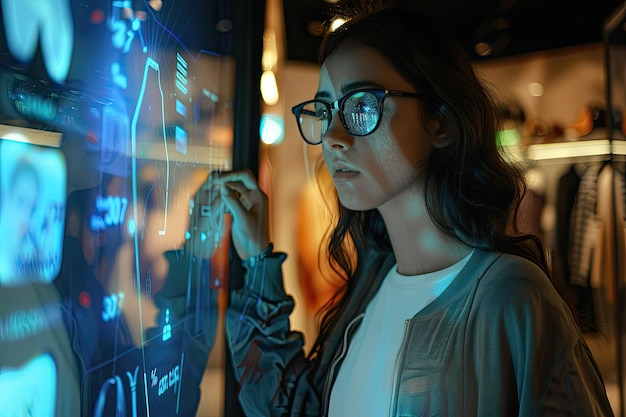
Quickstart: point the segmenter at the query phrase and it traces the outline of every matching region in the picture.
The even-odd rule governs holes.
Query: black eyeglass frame
[[[300,116],[304,107],[312,103],[318,103],[324,105],[328,113],[328,127],[332,123],[333,110],[336,110],[339,114],[340,119],[345,130],[351,135],[357,137],[361,137],[369,135],[376,131],[380,124],[383,114],[384,105],[384,100],[388,97],[392,96],[397,97],[404,97],[422,99],[426,97],[426,94],[404,92],[395,90],[376,88],[363,88],[354,90],[348,93],[334,102],[330,102],[322,99],[317,99],[309,100],[292,107],[292,112],[294,115],[301,135],[305,142],[311,145],[317,145],[322,143],[322,139],[326,132],[323,132],[318,142],[309,141],[303,133],[300,121]],[[344,117],[343,111],[343,107],[347,100],[354,95],[363,92],[374,94],[378,102],[378,119],[375,126],[368,132],[364,134],[355,134],[350,131]]]

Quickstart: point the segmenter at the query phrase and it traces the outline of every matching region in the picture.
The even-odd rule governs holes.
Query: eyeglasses
[[[320,144],[332,120],[332,114],[333,110],[339,111],[339,116],[345,130],[352,136],[365,136],[374,132],[378,127],[382,117],[384,100],[390,96],[416,98],[423,98],[425,95],[384,89],[358,89],[333,102],[317,99],[307,101],[293,107],[292,111],[298,124],[301,135],[306,142],[312,145]]]

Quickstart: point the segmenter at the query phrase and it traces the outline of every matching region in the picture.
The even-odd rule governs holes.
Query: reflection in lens
[[[319,103],[311,103],[303,107],[299,115],[299,121],[302,133],[308,142],[313,143],[320,143],[322,137],[325,133],[328,127],[328,112],[327,108]]]
[[[321,142],[321,138],[325,133],[327,129],[328,125],[328,121],[325,119],[317,119],[317,120],[310,118],[301,118],[300,121],[302,132],[308,142],[317,143]]]
[[[371,112],[369,113],[351,113],[351,120],[348,124],[350,129],[354,134],[361,135],[365,135],[369,133],[373,130],[376,125],[378,117],[378,112]]]
[[[365,135],[370,133],[377,125],[379,113],[378,106],[378,100],[374,94],[367,92],[360,92],[349,97],[344,104],[343,113],[345,122],[350,133],[356,135]]]

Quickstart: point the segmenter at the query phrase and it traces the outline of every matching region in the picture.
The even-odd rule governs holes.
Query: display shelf
[[[59,148],[62,141],[62,134],[59,132],[22,127],[3,124],[0,124],[0,139],[37,145],[51,147]]]
[[[530,145],[525,148],[524,154],[527,159],[536,161],[554,159],[604,156],[608,156],[612,154],[626,155],[626,142],[614,141],[612,145],[609,139],[598,139],[596,140],[590,140],[536,144]]]

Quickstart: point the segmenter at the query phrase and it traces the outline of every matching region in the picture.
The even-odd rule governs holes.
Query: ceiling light
[[[544,87],[541,83],[537,82],[532,82],[528,84],[528,91],[531,96],[536,97],[541,97],[544,93]]]
[[[275,75],[272,71],[267,70],[262,73],[260,84],[261,94],[264,101],[267,105],[274,105],[278,103],[279,99],[279,95],[277,83]]]
[[[277,66],[278,60],[278,54],[277,50],[276,35],[272,29],[268,28],[264,31],[263,40],[262,68],[264,71],[269,70],[273,70]]]
[[[482,41],[484,42],[479,42],[475,44],[475,50],[478,55],[483,57],[488,56],[492,53],[492,48],[490,44],[486,42]]]
[[[336,18],[331,21],[330,28],[331,31],[335,31],[345,23],[346,23],[346,20],[342,18]]]
[[[277,144],[281,142],[284,136],[284,123],[282,117],[274,115],[265,114],[261,116],[260,131],[260,135],[261,139],[265,144],[270,145]]]

